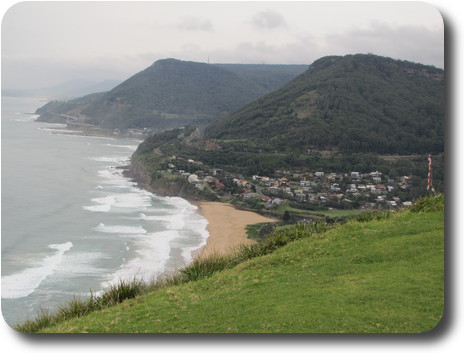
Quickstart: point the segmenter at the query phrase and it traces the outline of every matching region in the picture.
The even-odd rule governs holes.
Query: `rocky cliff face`
[[[192,201],[199,200],[217,200],[217,197],[213,194],[206,193],[201,191],[196,188],[185,179],[179,177],[179,178],[173,180],[164,178],[163,177],[153,180],[149,172],[143,163],[139,160],[135,158],[132,158],[130,168],[128,172],[128,176],[134,179],[140,187],[153,193],[159,196],[181,197]]]

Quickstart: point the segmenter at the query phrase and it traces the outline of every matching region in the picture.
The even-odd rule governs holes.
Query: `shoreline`
[[[195,251],[193,258],[200,257],[205,257],[216,253],[223,255],[230,253],[235,248],[241,244],[248,245],[256,243],[255,241],[247,238],[246,227],[247,225],[265,222],[275,222],[276,220],[262,216],[256,213],[249,211],[238,210],[231,204],[212,201],[188,201],[198,207],[200,214],[208,220],[207,230],[209,234],[206,245]]]

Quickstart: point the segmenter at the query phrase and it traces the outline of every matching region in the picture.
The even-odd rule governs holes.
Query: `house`
[[[216,179],[215,182],[215,187],[219,190],[223,190],[225,189],[225,185],[220,182],[220,181]]]
[[[241,179],[234,178],[233,181],[235,184],[239,186],[244,188],[252,186],[246,181],[247,180]]]
[[[358,172],[351,172],[351,178],[354,179],[359,179],[360,177],[360,173]]]
[[[306,202],[306,195],[304,194],[296,194],[295,197],[301,202]]]
[[[210,169],[209,172],[211,175],[215,176],[222,173],[223,171],[222,169],[214,168],[212,169]]]
[[[245,193],[244,195],[243,193],[243,198],[247,200],[260,196],[259,194],[255,193]]]
[[[274,187],[271,187],[268,189],[270,193],[275,194],[280,194],[282,192],[280,188],[278,187],[272,186]]]
[[[319,178],[325,177],[324,176],[324,172],[315,172],[314,175]]]
[[[262,201],[268,203],[272,201],[272,198],[268,196],[263,196],[261,199]]]
[[[335,173],[331,173],[328,177],[328,181],[331,182],[333,182],[337,180],[338,179],[340,179],[340,176],[339,175]]]
[[[216,180],[217,179],[211,176],[205,176],[204,179],[205,182],[212,184],[214,184]]]
[[[194,183],[198,182],[199,180],[198,176],[195,174],[190,174],[188,177],[188,182],[193,184]]]
[[[275,198],[273,199],[272,200],[272,204],[275,206],[277,206],[282,204],[286,201],[284,200],[279,198]]]
[[[393,207],[391,208],[397,207],[397,205],[396,201],[386,201],[386,205],[389,207]]]
[[[205,190],[203,189],[207,186],[206,185],[203,181],[200,181],[194,184],[196,188],[200,190]]]
[[[280,178],[279,181],[280,186],[287,186],[288,180],[288,179],[284,177],[285,178]]]

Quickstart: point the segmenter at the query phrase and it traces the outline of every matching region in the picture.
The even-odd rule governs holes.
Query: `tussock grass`
[[[232,257],[228,256],[224,256],[217,254],[210,254],[212,255],[202,258],[195,258],[193,262],[188,266],[179,270],[179,274],[178,275],[185,284],[185,282],[196,281],[205,278],[211,277],[215,273],[231,267],[232,263]]]
[[[49,313],[42,309],[36,318],[23,323],[14,327],[18,331],[32,333],[56,325],[70,319],[80,317],[96,311],[111,307],[130,299],[165,288],[196,281],[210,277],[216,273],[236,266],[250,259],[265,256],[295,241],[307,238],[322,239],[325,235],[326,231],[334,227],[340,226],[340,224],[329,224],[323,221],[318,221],[310,224],[298,224],[290,228],[272,232],[260,243],[249,245],[242,245],[234,249],[230,255],[213,254],[206,257],[198,257],[189,265],[177,271],[174,275],[155,281],[147,282],[136,279],[129,281],[121,281],[116,285],[110,287],[99,296],[91,295],[86,299],[74,299],[62,306],[55,313]],[[425,212],[443,209],[443,195],[439,195],[420,200],[409,210],[414,213]],[[364,213],[353,218],[350,222],[365,222],[390,218],[395,212],[387,211],[382,212]]]
[[[435,195],[419,199],[419,200],[414,203],[410,209],[411,212],[416,213],[434,212],[439,211],[444,211],[444,194],[439,194]]]
[[[17,330],[23,332],[36,332],[42,329],[70,319],[83,316],[97,310],[101,310],[118,304],[128,299],[131,299],[138,295],[149,292],[153,285],[134,278],[132,281],[121,281],[115,285],[111,285],[101,296],[96,296],[91,293],[90,297],[86,299],[81,299],[75,298],[60,307],[53,313],[49,313],[47,310],[41,309],[37,317],[31,320],[27,320],[23,323],[14,327]]]

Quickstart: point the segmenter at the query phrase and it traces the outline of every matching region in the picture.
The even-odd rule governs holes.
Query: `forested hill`
[[[82,123],[88,123],[106,128],[140,128],[149,127],[161,130],[170,128],[209,122],[234,111],[246,104],[282,86],[302,72],[306,71],[307,66],[299,65],[240,65],[236,67],[231,64],[218,65],[183,61],[172,59],[163,59],[156,62],[144,70],[134,75],[95,101],[77,108],[73,106],[71,115],[79,117]],[[60,114],[66,114],[61,107]]]
[[[231,143],[241,143],[279,151],[305,151],[311,149],[347,152],[351,151],[396,154],[433,153],[444,152],[444,71],[434,67],[372,55],[329,56],[321,58],[309,66],[308,70],[283,87],[249,104],[233,114],[210,125],[206,131],[207,138],[226,140]]]

